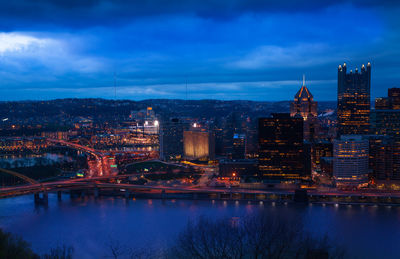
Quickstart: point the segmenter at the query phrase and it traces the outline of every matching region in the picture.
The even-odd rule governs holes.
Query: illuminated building
[[[244,134],[239,134],[235,133],[233,137],[233,146],[232,155],[232,159],[244,159],[245,157],[246,138]]]
[[[363,139],[361,135],[342,135],[340,139],[334,140],[333,145],[334,160],[333,161],[333,175],[337,186],[350,186],[359,187],[368,184],[369,156],[369,142],[367,139]]]
[[[161,122],[160,129],[160,159],[168,161],[169,160],[173,160],[180,159],[183,154],[183,131],[187,128],[187,124],[178,119],[179,118],[174,118],[169,120]]]
[[[311,167],[313,171],[321,172],[322,171],[321,164],[321,159],[325,157],[332,157],[333,155],[333,146],[331,142],[323,140],[319,140],[314,142],[311,144]]]
[[[248,129],[246,132],[246,148],[245,146],[246,153],[246,157],[249,158],[253,158],[257,157],[258,153],[258,135],[256,126],[255,125],[255,129]]]
[[[184,158],[191,160],[207,160],[205,159],[213,160],[215,157],[215,152],[214,135],[210,132],[199,129],[193,128],[192,130],[184,131],[183,135],[184,149]]]
[[[321,157],[320,160],[320,165],[321,173],[328,176],[333,176],[333,157]]]
[[[135,122],[130,128],[134,130],[135,130],[136,133],[142,133],[143,137],[144,135],[155,134],[159,134],[159,121],[152,107],[147,107],[147,109],[143,109],[138,111],[132,111],[129,118]]]
[[[357,135],[368,134],[370,129],[370,93],[371,71],[371,66],[369,61],[366,68],[363,64],[360,73],[356,67],[355,71],[354,73],[351,69],[349,74],[347,71],[346,62],[343,66],[339,65],[338,70],[338,87],[337,106],[338,128],[338,135],[348,135],[355,134]]]
[[[392,88],[388,90],[388,98],[377,98],[375,102],[381,102],[382,99],[387,99],[387,105],[376,106],[374,111],[372,112],[371,117],[372,130],[375,135],[391,136],[393,143],[392,169],[392,173],[390,177],[391,180],[400,180],[400,117],[399,96],[400,88]]]
[[[219,165],[219,177],[226,178],[230,178],[230,179],[234,178],[238,180],[245,177],[251,177],[256,178],[258,177],[257,162],[256,160],[245,159],[231,160],[225,159],[227,160],[220,160]]]
[[[388,109],[390,109],[389,101],[388,98],[382,97],[384,98],[376,98],[375,101],[375,109],[383,110]]]
[[[365,138],[369,140],[369,167],[373,178],[379,180],[388,180],[392,178],[393,168],[393,140],[390,136],[374,135],[365,136]]]
[[[392,88],[388,89],[388,96],[390,108],[391,109],[397,110],[400,109],[400,88]]]
[[[304,122],[304,140],[312,140],[318,137],[319,130],[319,125],[317,117],[317,102],[313,101],[313,96],[306,86],[305,83],[305,79],[303,76],[303,84],[299,91],[298,91],[294,97],[294,101],[291,103],[291,107],[290,109],[292,117],[299,117],[303,118]]]
[[[18,151],[18,153],[25,150],[34,150],[38,151],[38,150],[47,148],[49,146],[48,145],[45,139],[40,137],[28,138],[14,137],[10,137],[12,138],[1,138],[0,141],[0,152],[6,152],[4,153]]]
[[[277,113],[272,114],[272,118],[259,118],[259,170],[263,179],[290,180],[300,179],[307,176],[304,160],[303,129],[303,119],[291,117],[289,113]]]

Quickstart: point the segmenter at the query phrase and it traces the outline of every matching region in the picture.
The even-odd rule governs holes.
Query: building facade
[[[184,152],[184,158],[190,160],[211,160],[215,159],[215,151],[214,136],[212,132],[204,131],[200,129],[194,129],[188,130],[183,132]]]
[[[343,135],[338,139],[334,140],[333,145],[334,160],[333,161],[333,176],[337,186],[340,187],[345,186],[360,187],[368,183],[369,161],[369,142],[367,139],[363,139],[361,135]]]
[[[291,103],[290,112],[291,117],[299,117],[303,118],[304,122],[304,130],[303,136],[304,134],[304,139],[310,141],[314,139],[318,138],[319,130],[319,125],[317,117],[317,102],[314,101],[313,96],[305,84],[305,80],[303,77],[303,84],[299,91],[298,91],[294,97],[294,101]]]
[[[248,159],[244,159],[232,160],[226,159],[224,160],[220,160],[219,165],[219,176],[225,178],[235,178],[239,180],[243,179],[244,178],[254,178],[254,179],[258,178],[257,160]]]
[[[324,140],[320,140],[313,142],[311,145],[311,167],[312,171],[318,172],[322,172],[322,166],[321,168],[322,158],[328,157],[332,157],[333,155],[333,146],[332,142]]]
[[[390,180],[400,180],[400,104],[399,100],[400,88],[392,88],[388,90],[388,97],[378,98],[374,102],[382,105],[376,105],[371,115],[372,133],[377,135],[390,136],[393,142],[392,151],[392,173],[390,176]]]
[[[289,113],[277,113],[272,114],[272,118],[259,118],[259,170],[260,174],[263,179],[290,180],[298,180],[307,177],[304,161],[303,128],[303,119],[291,117]]]
[[[172,118],[172,119],[161,122],[160,129],[160,159],[167,161],[170,160],[177,160],[183,157],[183,133],[186,128],[187,130],[187,124],[181,120],[177,118]]]
[[[246,135],[244,134],[239,134],[235,133],[233,137],[232,160],[233,159],[243,159],[245,158],[246,150]]]
[[[358,135],[369,134],[370,128],[370,104],[371,72],[371,64],[368,62],[367,66],[362,65],[361,72],[356,68],[354,72],[350,69],[350,73],[347,73],[347,67],[345,62],[343,66],[339,65],[338,72],[338,84],[337,103],[338,133],[340,135],[349,135],[353,134]]]
[[[365,137],[369,142],[369,166],[371,177],[377,180],[389,180],[393,178],[393,151],[394,143],[392,137],[388,136],[378,135],[370,135]]]

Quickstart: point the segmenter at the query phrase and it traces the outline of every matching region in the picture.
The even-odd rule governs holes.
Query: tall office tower
[[[246,130],[246,145],[245,149],[246,153],[246,157],[250,158],[254,158],[257,157],[258,153],[258,135],[257,126],[253,127]]]
[[[387,99],[387,105],[376,106],[374,110],[371,115],[371,121],[373,133],[378,135],[391,136],[393,143],[393,156],[392,173],[389,179],[396,180],[400,180],[400,107],[396,104],[398,104],[398,96],[395,95],[400,92],[400,88],[393,88],[388,90],[388,98],[377,98],[375,102],[379,102],[383,99]]]
[[[178,118],[174,118],[169,120],[163,121],[160,124],[160,159],[168,161],[169,160],[173,160],[180,159],[183,154],[183,134],[184,130],[189,126]]]
[[[230,156],[232,155],[233,149],[233,138],[235,133],[238,132],[242,132],[240,115],[237,111],[233,111],[224,119],[222,136],[223,137],[222,141],[223,149],[223,155]]]
[[[232,159],[244,159],[245,157],[246,149],[246,138],[245,134],[239,134],[235,133],[233,137],[233,144],[232,155]]]
[[[333,167],[333,175],[336,182],[337,186],[348,186],[359,187],[368,184],[369,156],[369,142],[367,139],[363,139],[361,135],[342,135],[340,139],[333,140],[333,152],[334,156]]]
[[[294,97],[294,102],[291,103],[290,112],[291,117],[299,117],[303,118],[304,122],[304,139],[309,141],[317,138],[319,133],[319,125],[317,117],[317,102],[313,101],[313,96],[306,86],[305,83],[305,79],[303,75],[303,84],[299,91],[298,91]]]
[[[211,160],[215,159],[215,138],[213,132],[204,131],[201,129],[194,128],[190,130],[184,131],[183,135],[184,149],[184,158],[191,160],[207,160],[205,159]]]
[[[338,88],[337,105],[338,127],[338,135],[344,135],[355,134],[359,135],[368,134],[370,129],[370,93],[371,71],[371,65],[369,61],[366,68],[363,64],[360,73],[357,68],[356,68],[354,73],[351,69],[349,74],[347,71],[346,62],[343,66],[339,65],[338,72]]]
[[[389,180],[392,178],[393,166],[393,140],[391,136],[375,135],[368,135],[363,138],[368,139],[369,143],[369,167],[371,175],[374,179],[381,180]]]
[[[303,131],[303,119],[291,117],[289,113],[277,113],[272,114],[272,118],[259,118],[259,173],[263,179],[292,180],[297,180],[307,176],[305,169],[304,158]]]

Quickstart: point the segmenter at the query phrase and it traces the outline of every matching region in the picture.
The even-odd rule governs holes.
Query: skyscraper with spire
[[[371,71],[371,64],[368,62],[367,66],[362,65],[361,72],[356,68],[354,73],[351,69],[349,74],[347,71],[347,67],[345,62],[343,66],[339,65],[338,70],[338,87],[337,106],[338,128],[338,135],[362,134],[361,135],[370,133],[370,93]]]
[[[291,117],[296,117],[303,118],[304,122],[304,131],[303,135],[305,140],[312,140],[318,137],[318,129],[317,108],[317,102],[313,101],[313,96],[305,84],[305,77],[303,74],[303,83],[301,87],[294,97],[294,101],[292,102],[290,107]]]

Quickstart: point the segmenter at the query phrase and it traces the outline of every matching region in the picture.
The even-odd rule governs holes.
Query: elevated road
[[[40,183],[35,180],[24,175],[17,172],[16,172],[9,170],[1,168],[0,167],[0,172],[1,172],[14,176],[23,180],[31,184],[38,184]]]
[[[258,200],[275,200],[279,201],[288,200],[292,200],[295,194],[295,190],[259,190],[232,188],[218,188],[204,187],[182,186],[166,186],[154,185],[156,186],[144,185],[123,184],[103,182],[108,177],[98,177],[89,179],[82,178],[80,179],[74,179],[38,184],[34,184],[23,186],[0,188],[0,198],[39,193],[44,192],[72,191],[76,190],[81,191],[89,191],[93,190],[102,191],[111,191],[117,194],[124,192],[129,193],[168,194],[172,195],[187,194],[193,195],[192,197],[196,197],[202,195],[208,199],[218,199],[218,197],[225,197],[225,199],[234,199],[239,200],[243,199]],[[343,191],[328,192],[308,191],[308,198],[310,202],[331,203],[364,203],[373,204],[378,203],[400,205],[400,192],[383,193],[361,192],[341,192]],[[128,175],[122,176],[127,177]]]

